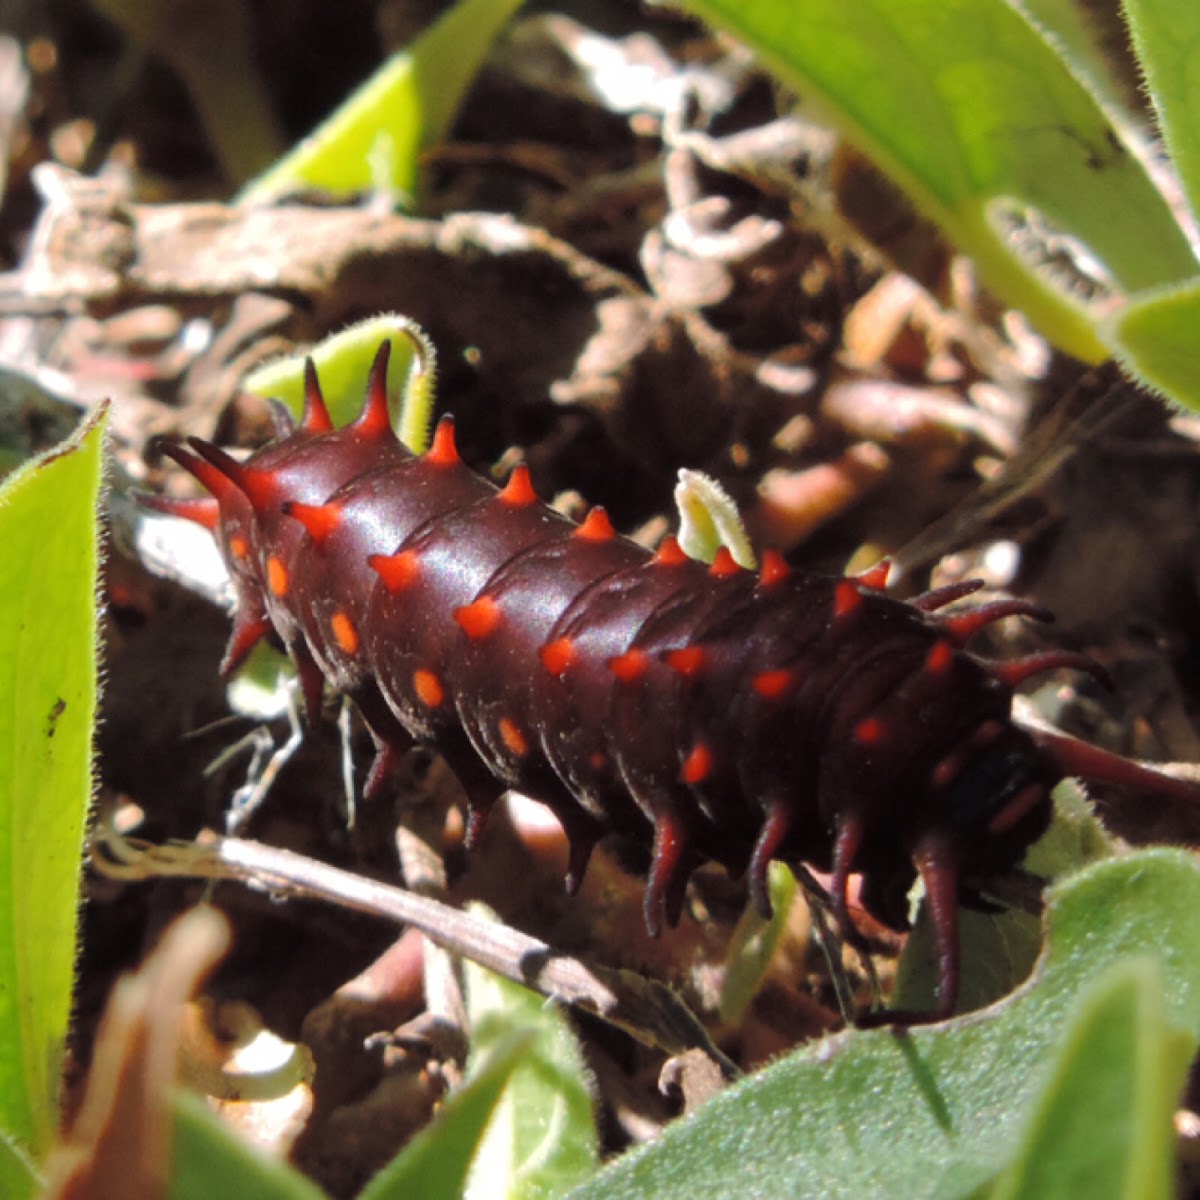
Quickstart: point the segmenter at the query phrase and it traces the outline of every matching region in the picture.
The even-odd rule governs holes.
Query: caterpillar
[[[595,841],[614,830],[642,840],[652,849],[643,912],[651,934],[679,919],[691,866],[707,858],[747,875],[751,900],[769,916],[767,868],[775,858],[828,871],[834,920],[852,938],[848,891],[851,873],[861,875],[861,906],[889,927],[906,928],[906,896],[918,874],[924,883],[937,953],[936,1017],[953,1013],[959,985],[958,907],[978,882],[1012,869],[1049,824],[1052,788],[1068,773],[1195,798],[1194,787],[1063,736],[1028,732],[1011,719],[1013,688],[1039,672],[1063,666],[1103,674],[1093,661],[1074,651],[1054,650],[1003,662],[983,660],[966,646],[983,627],[1013,615],[1046,620],[1045,611],[1014,597],[963,606],[980,581],[956,583],[903,602],[886,594],[887,563],[850,578],[802,574],[769,549],[756,573],[741,569],[724,549],[708,565],[688,557],[670,536],[653,553],[618,535],[598,506],[578,525],[539,501],[523,465],[499,489],[464,466],[456,450],[452,417],[442,417],[425,454],[413,455],[393,435],[385,392],[390,343],[384,342],[372,366],[360,415],[335,430],[311,360],[306,365],[304,410],[297,424],[280,406],[277,439],[241,462],[197,437],[163,449],[211,494],[196,499],[151,498],[152,507],[199,523],[216,534],[238,601],[223,671],[235,670],[260,638],[276,636],[295,660],[310,717],[319,714],[325,682],[357,704],[376,746],[366,794],[374,793],[412,742],[434,744],[457,773],[469,799],[466,845],[477,846],[489,805],[507,787],[541,798],[556,814],[570,842],[567,890],[578,889]]]

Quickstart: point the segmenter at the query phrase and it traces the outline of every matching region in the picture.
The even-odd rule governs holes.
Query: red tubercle
[[[688,680],[694,680],[700,677],[708,666],[708,654],[702,646],[689,646],[668,651],[663,654],[663,660],[669,668]]]
[[[948,641],[938,640],[930,649],[923,663],[923,670],[929,675],[938,677],[946,675],[952,668],[954,660],[954,648]]]
[[[616,535],[605,510],[602,506],[595,506],[587,513],[583,522],[574,529],[574,536],[580,540],[599,543],[613,540]]]
[[[430,445],[423,460],[435,467],[448,468],[462,464],[457,450],[453,417],[447,413],[438,422]]]
[[[792,670],[783,668],[760,672],[752,678],[751,685],[756,693],[764,699],[769,700],[777,700],[787,693],[795,683],[796,673]]]
[[[381,344],[372,363],[369,375],[364,405],[359,415],[350,427],[356,437],[368,441],[390,439],[394,437],[388,405],[387,384],[387,374],[391,348],[391,342],[385,339]]]
[[[655,566],[672,567],[681,566],[691,561],[682,549],[676,537],[668,535],[661,542],[651,561]]]
[[[310,356],[304,362],[304,406],[299,427],[305,432],[311,434],[329,433],[334,427],[320,387],[319,380],[313,360]]]
[[[866,746],[878,745],[885,737],[887,727],[885,722],[879,717],[871,716],[861,720],[855,725],[852,736],[859,745]]]
[[[344,511],[339,503],[328,503],[321,505],[310,505],[295,501],[286,501],[281,508],[285,515],[298,521],[305,529],[318,547],[323,547],[339,526]]]
[[[279,484],[273,473],[238,462],[219,448],[196,438],[188,438],[188,444],[215,472],[245,496],[255,510],[260,513],[266,512],[279,501]],[[228,494],[228,488],[218,484],[214,487],[212,477],[195,470],[197,463],[189,468],[216,497],[219,502]]]
[[[781,583],[792,575],[791,569],[781,553],[773,548],[766,548],[763,553],[759,576],[759,586],[763,589],[768,589]]]
[[[481,640],[493,634],[499,626],[502,616],[500,608],[494,598],[484,595],[468,605],[457,608],[453,615],[455,621],[472,640]]]
[[[550,674],[556,677],[562,677],[577,659],[578,655],[575,645],[569,638],[563,637],[540,647],[538,653],[540,662]]]
[[[518,508],[528,507],[536,503],[538,498],[533,488],[529,468],[524,464],[518,464],[512,471],[504,487],[498,494],[498,499],[509,507]]]
[[[419,552],[408,548],[391,555],[368,555],[368,564],[379,576],[390,593],[397,594],[409,588],[415,583],[421,572]]]
[[[636,649],[632,649],[620,655],[609,659],[606,666],[616,678],[623,683],[630,684],[644,677],[650,667],[650,659],[646,652]]]
[[[714,766],[714,758],[712,750],[707,743],[699,742],[694,746],[685,759],[682,765],[680,778],[685,783],[694,786],[704,782],[711,776]]]
[[[863,604],[863,598],[855,583],[848,579],[842,579],[834,586],[833,601],[833,617],[835,621],[845,619],[860,610]]]
[[[727,578],[738,575],[742,570],[733,557],[728,547],[722,545],[718,550],[709,568],[709,574],[714,578]]]
[[[885,589],[891,573],[892,563],[890,559],[884,558],[873,566],[855,577],[856,581],[862,586],[875,591],[881,591]]]

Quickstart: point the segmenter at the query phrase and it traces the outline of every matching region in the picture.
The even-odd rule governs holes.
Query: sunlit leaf
[[[324,123],[245,190],[241,200],[261,203],[279,194],[308,187],[339,195],[385,188],[411,200],[416,188],[420,152],[443,139],[496,33],[520,5],[521,0],[459,0],[409,47],[396,53]]]
[[[66,443],[14,473],[0,491],[0,678],[0,893],[0,1129],[36,1161],[44,1152],[58,1120],[58,1086],[72,993],[83,833],[92,786],[91,745],[97,686],[96,596],[98,557],[96,516],[101,477],[103,421],[99,413]]]
[[[830,0],[693,0],[687,7],[747,43],[779,77],[821,108],[856,144],[906,189],[920,208],[943,226],[953,242],[974,259],[986,281],[1005,301],[1023,310],[1059,346],[1090,362],[1108,357],[1089,315],[1065,291],[1045,279],[1020,258],[998,223],[1001,208],[1024,205],[1087,248],[1123,293],[1180,281],[1196,271],[1197,262],[1171,211],[1138,162],[1117,139],[1103,110],[1016,7],[1001,0],[864,0],[851,6]]]
[[[1129,1122],[1162,1104],[1173,1080],[1154,1056],[1169,1038],[1181,1068],[1200,1033],[1200,867],[1184,852],[1159,849],[1093,865],[1054,889],[1048,916],[1049,946],[1032,979],[1017,995],[985,1012],[937,1027],[847,1032],[810,1046],[718,1096],[695,1115],[669,1127],[655,1144],[637,1149],[571,1194],[574,1200],[648,1200],[666,1195],[723,1200],[736,1179],[738,1196],[766,1199],[782,1196],[965,1197],[977,1195],[1020,1158],[1032,1117],[1071,1060],[1072,1023],[1087,1013],[1089,989],[1129,958],[1152,959],[1163,978],[1162,1040],[1154,1034],[1150,1063],[1133,1068],[1155,1094],[1145,1110],[1129,1105]],[[1150,1145],[1137,1131],[1125,1130],[1129,1147]],[[1143,1168],[1154,1173],[1166,1168],[1157,1159]],[[1077,1139],[1068,1153],[1088,1154]],[[1161,1136],[1152,1153],[1163,1153]]]

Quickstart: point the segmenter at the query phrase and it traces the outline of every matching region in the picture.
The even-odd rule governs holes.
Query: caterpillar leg
[[[644,918],[647,929],[654,938],[660,935],[664,922],[672,926],[678,923],[689,873],[684,862],[689,841],[686,823],[674,812],[660,811],[655,820],[652,863],[644,897]]]
[[[838,825],[835,839],[831,885],[832,911],[842,936],[853,945],[859,942],[858,932],[849,917],[848,881],[864,836],[864,825],[861,818],[851,815],[842,818]]]
[[[394,717],[382,695],[373,685],[368,684],[354,691],[352,698],[362,717],[372,738],[375,753],[363,790],[364,798],[370,800],[378,796],[387,780],[395,771],[403,758],[414,744],[415,739]]]
[[[771,804],[754,847],[749,868],[749,886],[751,898],[758,912],[765,920],[769,920],[772,914],[768,884],[768,871],[771,863],[778,855],[778,851],[794,823],[794,807],[784,799],[778,799]]]
[[[958,919],[958,867],[946,838],[930,832],[918,842],[914,855],[914,861],[924,884],[925,900],[933,930],[936,951],[937,973],[936,1004],[932,1015],[934,1019],[947,1019],[953,1015],[958,997],[960,977],[960,953]]]

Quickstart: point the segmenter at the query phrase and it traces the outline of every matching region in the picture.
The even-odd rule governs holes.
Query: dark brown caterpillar
[[[489,805],[503,786],[543,798],[571,839],[570,890],[579,886],[594,841],[610,830],[653,841],[644,917],[651,932],[679,918],[689,866],[706,856],[748,874],[754,901],[767,913],[767,867],[776,858],[831,870],[835,916],[848,935],[848,876],[861,872],[863,906],[890,926],[904,927],[904,896],[919,871],[925,885],[938,947],[938,1015],[953,1012],[958,985],[957,907],[963,885],[1012,869],[1050,821],[1050,791],[1065,773],[1085,774],[1162,792],[1195,790],[1069,739],[1030,735],[1010,720],[1012,688],[1036,672],[1064,666],[1097,671],[1089,659],[1065,650],[1002,663],[983,661],[963,648],[977,631],[1002,617],[1047,615],[1020,599],[940,611],[980,587],[975,581],[935,590],[906,604],[883,594],[885,563],[859,577],[835,579],[797,573],[769,551],[758,574],[741,570],[724,550],[710,567],[686,557],[672,538],[654,554],[615,534],[600,508],[577,525],[538,502],[523,466],[498,490],[460,463],[449,417],[441,420],[427,454],[415,457],[395,439],[386,407],[387,343],[375,360],[362,413],[352,425],[334,430],[310,362],[302,421],[283,419],[280,439],[241,463],[197,438],[166,450],[213,494],[211,499],[154,503],[214,530],[235,583],[239,606],[224,668],[236,668],[259,637],[275,632],[298,664],[309,712],[318,713],[324,680],[356,701],[378,745],[369,791],[414,739],[435,744],[460,775],[471,799],[468,844],[477,841]]]

